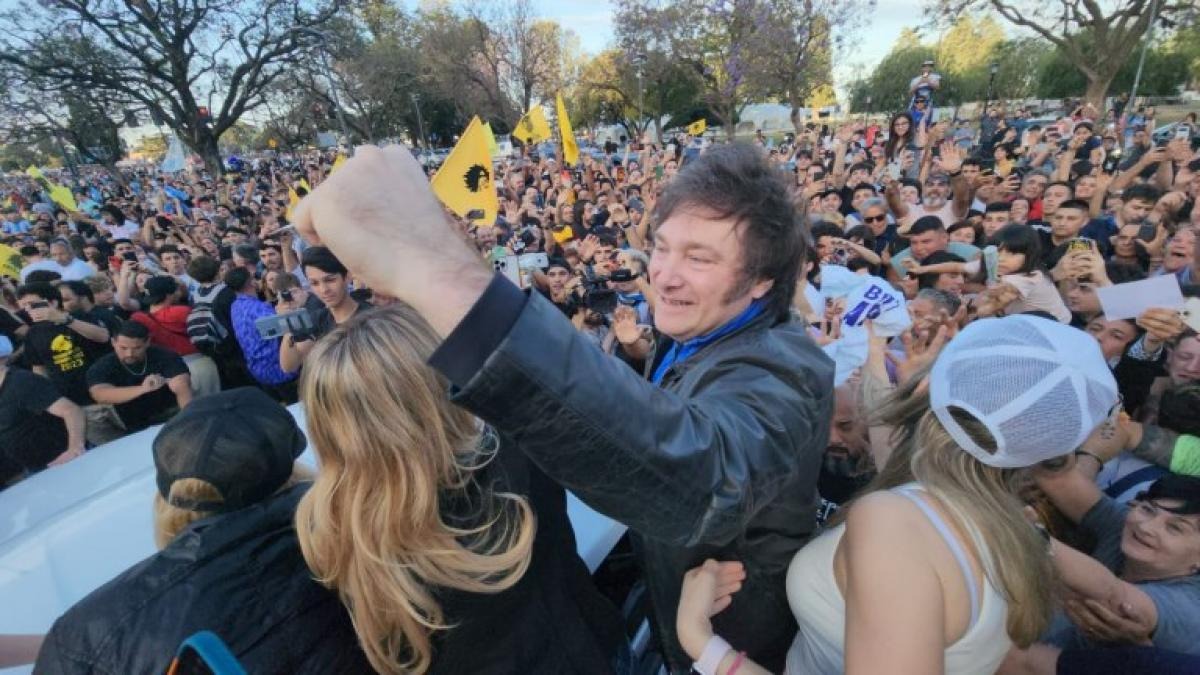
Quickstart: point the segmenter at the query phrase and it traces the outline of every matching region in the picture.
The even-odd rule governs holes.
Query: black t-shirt
[[[322,307],[321,309],[313,313],[314,330],[313,331],[313,339],[319,339],[331,332],[336,328],[337,324],[330,310],[326,307]],[[354,314],[371,309],[372,305],[365,302],[358,302]]]
[[[29,365],[45,367],[49,378],[60,392],[78,405],[89,405],[93,402],[87,390],[86,370],[99,358],[94,350],[104,344],[90,341],[67,326],[44,321],[34,323],[26,336],[26,360]]]
[[[46,464],[67,449],[68,436],[64,420],[46,411],[62,396],[50,380],[25,370],[9,368],[0,387],[0,465],[13,467],[26,471],[36,471],[45,468]],[[0,484],[12,476],[3,475],[4,469],[0,467]]]
[[[94,307],[90,310],[85,312],[75,312],[71,314],[77,319],[104,326],[109,331],[110,337],[115,336],[122,322],[112,311],[98,307]],[[85,340],[84,349],[89,355],[92,362],[113,351],[111,341],[102,343]]]
[[[23,341],[16,335],[18,330],[25,325],[19,318],[3,308],[0,308],[0,335],[9,339],[13,346],[14,350],[20,346]]]
[[[107,384],[117,387],[139,386],[150,374],[157,374],[168,380],[179,375],[190,373],[182,358],[168,350],[152,346],[147,349],[144,365],[130,367],[125,365],[113,353],[103,357],[87,370],[87,385]],[[176,407],[176,396],[166,385],[157,390],[144,394],[126,403],[114,405],[115,409],[128,431],[135,431],[159,422]]]

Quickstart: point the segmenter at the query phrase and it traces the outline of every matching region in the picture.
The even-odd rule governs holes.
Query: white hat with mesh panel
[[[930,406],[943,426],[962,448],[986,465],[1003,468],[1025,467],[1072,452],[1110,415],[1119,398],[1117,384],[1094,338],[1082,331],[1041,317],[1018,315],[1003,318],[979,320],[967,326],[939,354],[930,375]],[[996,449],[993,453],[977,444],[950,413],[956,408],[981,422],[995,439]]]

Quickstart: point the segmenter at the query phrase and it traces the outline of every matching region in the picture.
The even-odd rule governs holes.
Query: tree
[[[736,132],[736,120],[749,102],[765,97],[769,89],[765,75],[769,68],[763,36],[775,24],[774,4],[768,0],[670,0],[662,4],[647,0],[620,0],[617,12],[618,38],[624,45],[648,44],[683,66],[698,85],[701,99],[717,122],[723,125],[727,138],[734,139]],[[639,35],[646,35],[647,40],[638,40]]]
[[[59,89],[76,89],[130,98],[165,121],[190,148],[202,156],[210,173],[218,176],[223,169],[217,143],[222,134],[246,114],[262,105],[268,88],[289,68],[300,66],[298,56],[321,37],[316,33],[341,7],[343,0],[318,0],[321,4],[283,0],[59,0],[52,3],[25,3],[0,15],[8,29],[0,40],[0,62],[9,63]],[[220,106],[214,110],[211,101],[216,96]]]
[[[847,44],[835,34],[853,32],[874,4],[874,0],[775,0],[771,5],[771,20],[764,25],[765,33],[759,36],[764,50],[762,75],[767,93],[791,106],[790,117],[797,135],[802,131],[803,121],[800,111],[807,103],[810,108],[833,104],[830,94],[832,89],[832,64],[834,53]],[[828,88],[820,98],[821,106],[816,106],[811,100],[817,92]]]
[[[119,125],[124,121],[126,100],[115,99],[100,92],[88,92],[73,88],[56,90],[39,78],[29,78],[19,69],[2,66],[3,94],[0,98],[0,138],[3,142],[29,145],[49,140],[65,154],[70,146],[79,162],[102,165],[112,178],[123,185],[126,181],[115,165],[124,155],[124,148],[118,132]]]
[[[1189,78],[1187,57],[1183,54],[1160,45],[1160,47],[1148,50],[1138,91],[1141,95],[1174,95],[1180,86],[1186,84]],[[1039,75],[1038,95],[1045,98],[1062,98],[1075,97],[1087,85],[1084,76],[1076,69],[1062,50],[1056,48],[1043,63]],[[1127,91],[1131,89],[1139,59],[1129,59],[1113,77],[1112,86],[1115,90]]]
[[[586,125],[601,123],[621,125],[629,138],[640,138],[652,123],[660,139],[662,130],[661,118],[688,114],[697,106],[698,92],[694,79],[682,67],[659,54],[648,56],[640,52],[629,53],[620,49],[609,49],[584,62],[571,97],[579,108],[579,124]]]
[[[921,63],[926,60],[934,59],[936,55],[934,48],[921,42],[919,34],[913,28],[903,28],[891,50],[878,64],[868,79],[855,86],[851,86],[851,104],[854,110],[867,110],[872,112],[900,110],[907,107],[910,98],[909,85],[912,78],[920,72]],[[868,95],[872,99],[869,105],[865,102]]]
[[[1053,4],[1042,0],[927,0],[926,13],[939,18],[956,19],[967,12],[992,10],[1009,23],[1033,32],[1059,49],[1067,61],[1084,76],[1086,83],[1086,99],[1098,109],[1103,109],[1105,98],[1116,75],[1138,47],[1150,24],[1150,2],[1158,2],[1158,17],[1165,23],[1197,6],[1196,0],[1117,0],[1103,3],[1092,0],[1062,0]]]

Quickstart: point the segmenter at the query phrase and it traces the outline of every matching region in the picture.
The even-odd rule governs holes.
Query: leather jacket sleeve
[[[535,294],[520,306],[518,315],[477,371],[448,363],[446,352],[478,353],[479,344],[497,340],[495,331],[465,318],[430,361],[456,384],[453,399],[512,439],[541,469],[594,508],[650,538],[677,545],[724,544],[743,534],[747,522],[800,470],[814,470],[827,436],[830,416],[832,368],[823,361],[742,358],[709,365],[686,397],[647,382],[616,358],[606,356],[585,341],[550,303]],[[465,349],[459,342],[472,341]]]

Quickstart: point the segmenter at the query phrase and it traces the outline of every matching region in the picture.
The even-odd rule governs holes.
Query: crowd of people
[[[1,240],[21,255],[19,274],[0,289],[0,488],[70,461],[117,438],[164,422],[155,439],[157,553],[68,610],[41,643],[37,673],[162,672],[192,632],[214,630],[250,672],[642,672],[654,658],[670,673],[1200,673],[1200,403],[1200,138],[1193,113],[1165,143],[1153,141],[1153,109],[1109,112],[1071,105],[1050,125],[1031,123],[1031,111],[993,107],[979,127],[902,111],[881,124],[808,125],[800,135],[725,144],[686,135],[586,145],[572,166],[548,143],[493,162],[499,214],[494,223],[447,212],[429,189],[430,173],[407,149],[362,147],[349,160],[321,151],[238,160],[224,176],[134,168],[120,175],[53,176],[72,188],[75,209],[64,209],[41,181],[9,176]],[[577,557],[563,490],[628,527],[654,641],[648,654],[631,652],[626,619]],[[929,63],[913,82],[914,103],[931,99],[938,83]],[[304,402],[308,440],[281,404]],[[320,460],[315,474],[294,462],[309,442]]]

